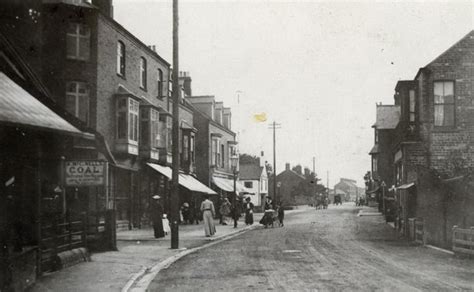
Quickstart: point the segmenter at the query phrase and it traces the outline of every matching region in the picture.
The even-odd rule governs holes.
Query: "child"
[[[281,203],[278,207],[278,214],[279,226],[282,227],[284,226],[283,222],[284,218],[284,209]]]

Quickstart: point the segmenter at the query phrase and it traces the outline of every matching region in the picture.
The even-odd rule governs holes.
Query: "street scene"
[[[470,1],[382,1],[212,0],[3,0],[0,4],[0,291],[250,291],[433,291],[474,290],[474,57],[474,2]]]

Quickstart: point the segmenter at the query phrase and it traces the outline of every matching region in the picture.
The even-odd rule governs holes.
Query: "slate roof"
[[[395,129],[400,119],[400,106],[394,105],[377,105],[376,112],[376,122],[373,126],[374,128],[381,129]]]
[[[263,168],[258,165],[254,164],[240,164],[239,167],[239,176],[240,180],[260,180],[261,174],[262,174]]]

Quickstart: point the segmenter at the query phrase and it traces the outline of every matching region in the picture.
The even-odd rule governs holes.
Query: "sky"
[[[328,174],[331,188],[342,177],[354,179],[362,187],[363,176],[370,168],[369,152],[373,145],[373,131],[376,103],[392,104],[396,81],[413,79],[419,68],[426,65],[474,28],[474,6],[472,1],[297,1],[254,0],[232,1],[227,0],[213,1],[179,0],[179,70],[191,73],[193,95],[214,95],[217,100],[232,108],[233,122],[232,128],[239,134],[239,153],[258,155],[264,150],[265,159],[272,163],[273,159],[271,122],[275,121],[282,126],[276,133],[277,173],[285,169],[285,163],[313,168],[313,156],[317,175],[326,184]],[[114,0],[114,18],[146,44],[156,46],[158,53],[172,64],[172,0]],[[267,122],[257,122],[253,115],[265,113]]]

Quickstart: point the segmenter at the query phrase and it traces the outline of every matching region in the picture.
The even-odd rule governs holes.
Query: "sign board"
[[[65,161],[65,182],[66,186],[100,186],[105,184],[107,172],[107,162],[103,161]]]

